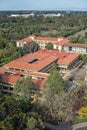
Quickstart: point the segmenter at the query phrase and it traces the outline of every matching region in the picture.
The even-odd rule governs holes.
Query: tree
[[[16,114],[20,114],[18,113],[22,112],[22,110],[20,106],[20,102],[16,101],[13,97],[8,96],[4,98],[4,100],[1,105],[2,106],[2,110],[3,108],[4,110],[7,114],[11,116]]]
[[[50,74],[45,84],[45,87],[47,87],[51,88],[54,93],[57,94],[61,92],[63,89],[64,91],[64,82],[57,69],[56,70],[56,66],[53,66],[52,71],[51,69]]]
[[[39,46],[36,42],[32,41],[24,45],[23,50],[23,52],[24,54],[36,52],[38,49],[39,51]]]
[[[53,49],[53,44],[52,43],[48,43],[46,47],[46,49],[51,50]]]
[[[2,129],[4,125],[4,129],[7,130],[24,130],[26,122],[26,114],[22,113],[18,114],[16,114],[12,116],[7,116],[7,118],[5,118],[5,119],[2,123]]]
[[[57,114],[58,113],[59,109],[57,107],[57,103],[58,105],[57,101],[59,100],[55,99],[60,97],[58,97],[64,90],[64,82],[61,77],[58,71],[54,65],[47,80],[45,84],[45,86],[43,90],[43,98],[45,98],[45,103],[44,103],[46,107],[47,107],[49,112],[53,119],[57,117],[55,116],[58,116],[58,114]],[[57,110],[57,112],[56,114],[56,112]]]
[[[33,111],[37,111],[36,104],[33,103],[33,105],[30,100],[26,99],[28,100],[20,100],[20,101],[15,99],[11,96],[4,96],[0,95],[0,130],[43,130],[44,128],[44,126],[41,116],[36,112]]]
[[[35,112],[31,112],[27,117],[27,125],[26,123],[27,127],[27,130],[43,130],[45,127],[41,118],[39,114]]]
[[[47,111],[45,115],[45,111],[43,114],[50,120],[50,119],[53,120],[65,121],[70,120],[70,115],[72,112],[73,108],[77,102],[78,100],[78,94],[77,96],[78,91],[77,89],[73,90],[65,91],[67,92],[63,91],[58,94],[53,93],[53,92],[52,88],[48,87],[50,88],[45,88],[43,91],[43,96],[44,100],[43,107],[45,106],[47,108],[46,111]]]
[[[28,77],[22,80],[18,81],[17,82],[14,87],[13,95],[18,99],[22,100],[26,100],[31,99],[31,96],[34,90],[35,92],[36,88],[36,87],[34,83],[32,82],[31,77]]]
[[[85,54],[81,54],[80,57],[81,60],[86,61],[87,61],[87,55]]]
[[[46,107],[48,112],[47,111],[47,115],[44,116],[47,116],[48,119],[50,115],[50,118],[54,120],[56,119],[62,121],[66,121],[64,120],[68,119],[69,116],[72,111],[74,105],[78,98],[77,97],[77,92],[79,92],[75,89],[76,90],[67,90],[66,92],[65,88],[64,90],[65,86],[64,82],[59,74],[55,68],[55,67],[52,69],[47,81],[46,82],[45,87],[43,89],[43,95],[44,103],[43,103],[45,107]]]

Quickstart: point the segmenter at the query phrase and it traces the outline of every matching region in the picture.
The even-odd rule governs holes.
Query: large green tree
[[[37,109],[35,108],[36,104],[35,106],[33,102],[33,105],[30,100],[17,100],[11,96],[2,96],[4,95],[0,96],[0,130],[43,130],[45,128],[41,117],[37,112]]]
[[[69,96],[73,94],[70,93],[71,91],[69,93],[65,91],[65,85],[63,80],[58,71],[59,70],[56,70],[55,66],[54,66],[50,73],[50,74],[47,81],[46,82],[45,86],[43,90],[44,106],[46,106],[48,113],[44,116],[48,116],[47,119],[49,116],[50,115],[54,121],[55,119],[59,120],[64,121],[70,113],[72,109],[72,103],[71,105],[72,99],[71,101],[72,97]]]
[[[1,128],[2,128],[1,130],[3,130],[3,128],[3,126],[5,130],[24,130],[26,122],[25,118],[26,120],[26,114],[22,113],[19,114],[14,114],[13,116],[9,116],[9,115],[5,118],[1,124]]]
[[[26,100],[31,99],[32,92],[33,93],[36,89],[36,87],[34,83],[32,82],[31,77],[27,77],[22,80],[17,81],[17,82],[14,87],[13,95],[18,99],[22,100]]]
[[[45,84],[45,87],[50,87],[54,93],[58,94],[59,93],[63,90],[64,90],[64,82],[57,69],[56,68],[55,64],[50,72],[49,76]]]
[[[31,112],[27,117],[27,124],[26,122],[27,126],[27,130],[43,130],[45,127],[39,114],[35,112]]]
[[[52,43],[48,43],[46,47],[46,49],[51,50],[53,49],[53,44]]]
[[[32,53],[37,51],[38,49],[39,51],[39,46],[36,42],[32,41],[24,45],[23,50],[23,54]]]

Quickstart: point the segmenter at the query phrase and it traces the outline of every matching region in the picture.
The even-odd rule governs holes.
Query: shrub
[[[77,113],[79,116],[83,117],[87,117],[87,108],[83,107],[79,109]]]

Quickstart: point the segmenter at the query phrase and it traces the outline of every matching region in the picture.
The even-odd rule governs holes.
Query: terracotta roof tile
[[[39,71],[47,66],[51,63],[58,60],[59,65],[60,64],[62,63],[66,65],[67,64],[70,62],[72,62],[75,58],[76,57],[80,55],[76,53],[74,54],[75,53],[66,52],[62,52],[55,50],[39,50],[38,52],[31,54],[29,54],[25,56],[19,58],[4,65],[4,66],[8,66],[8,67],[21,69],[26,70]],[[36,58],[40,59],[38,61],[31,64],[27,61],[30,61],[34,59]]]
[[[44,86],[45,81],[46,83],[46,79],[42,80],[32,79],[32,80],[39,89],[42,89]]]
[[[39,88],[42,88],[44,83],[48,76],[48,74],[41,73],[37,72],[27,72],[21,71],[23,70],[28,70],[38,71],[42,69],[54,61],[57,61],[58,64],[68,65],[80,55],[78,53],[62,52],[55,50],[40,50],[32,54],[29,54],[19,58],[4,65],[5,66],[0,68],[0,73],[2,73],[1,78],[2,76],[2,81],[5,82],[13,84],[16,83],[17,80],[20,80],[24,78],[20,75],[28,75],[32,76],[32,81],[34,81]],[[31,64],[30,62],[29,64],[30,61],[36,59],[34,58],[38,58],[39,60]],[[16,68],[23,69],[20,71],[18,70],[13,70],[9,69],[10,68]],[[43,78],[39,80],[40,79],[33,78],[35,77],[43,77]],[[11,72],[14,74],[9,74],[4,72]],[[4,67],[9,67],[8,69],[5,69]]]
[[[29,54],[28,56],[26,55],[25,57],[17,58],[19,59],[10,62],[4,65],[5,66],[13,68],[23,69],[26,70],[39,71],[51,63],[57,60],[57,57],[50,55],[52,56],[47,55],[43,55],[42,58],[39,54],[37,58],[36,56],[38,55],[35,55],[36,53],[33,54]],[[40,59],[38,61],[31,64],[32,63],[29,63],[31,61],[35,59],[36,58]],[[25,60],[22,59],[24,58]],[[29,58],[29,62],[28,61]]]
[[[26,38],[19,40],[16,41],[19,42],[28,42],[34,40],[42,41],[53,42],[58,42],[58,38],[59,39],[63,40],[65,38],[63,37],[56,38],[52,37],[39,37],[38,35],[38,37],[34,35],[30,36]],[[32,40],[32,38],[33,38],[33,39]]]
[[[58,41],[58,38],[46,37],[36,37],[35,40],[39,40],[46,41],[52,41],[53,42]]]
[[[77,53],[70,53],[68,56],[64,57],[61,59],[59,59],[57,63],[60,65],[68,65],[74,61],[78,56],[79,58],[79,54]]]
[[[16,41],[18,42],[29,42],[33,40],[29,37],[19,40]]]
[[[63,46],[65,44],[71,42],[66,38],[64,38],[64,39],[58,42],[55,42],[56,45],[60,45]]]
[[[0,74],[4,73],[6,70],[5,68],[1,67],[0,68]]]
[[[14,84],[18,81],[16,80],[22,80],[24,78],[18,75],[16,75],[12,74],[14,75],[10,74],[3,74],[1,77],[1,81],[7,83]]]
[[[23,77],[19,76],[21,75],[9,74],[4,74],[2,75],[0,80],[5,83],[14,84],[19,80],[23,80]],[[32,78],[32,80],[39,89],[43,88],[44,82],[45,84],[46,79],[42,79],[42,80]]]

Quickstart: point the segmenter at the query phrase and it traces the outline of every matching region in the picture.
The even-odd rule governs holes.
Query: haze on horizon
[[[87,11],[87,0],[70,0],[72,1],[68,0],[42,0],[44,1],[40,0],[36,0],[38,1],[32,0],[0,0],[0,10],[74,10],[83,11]]]

